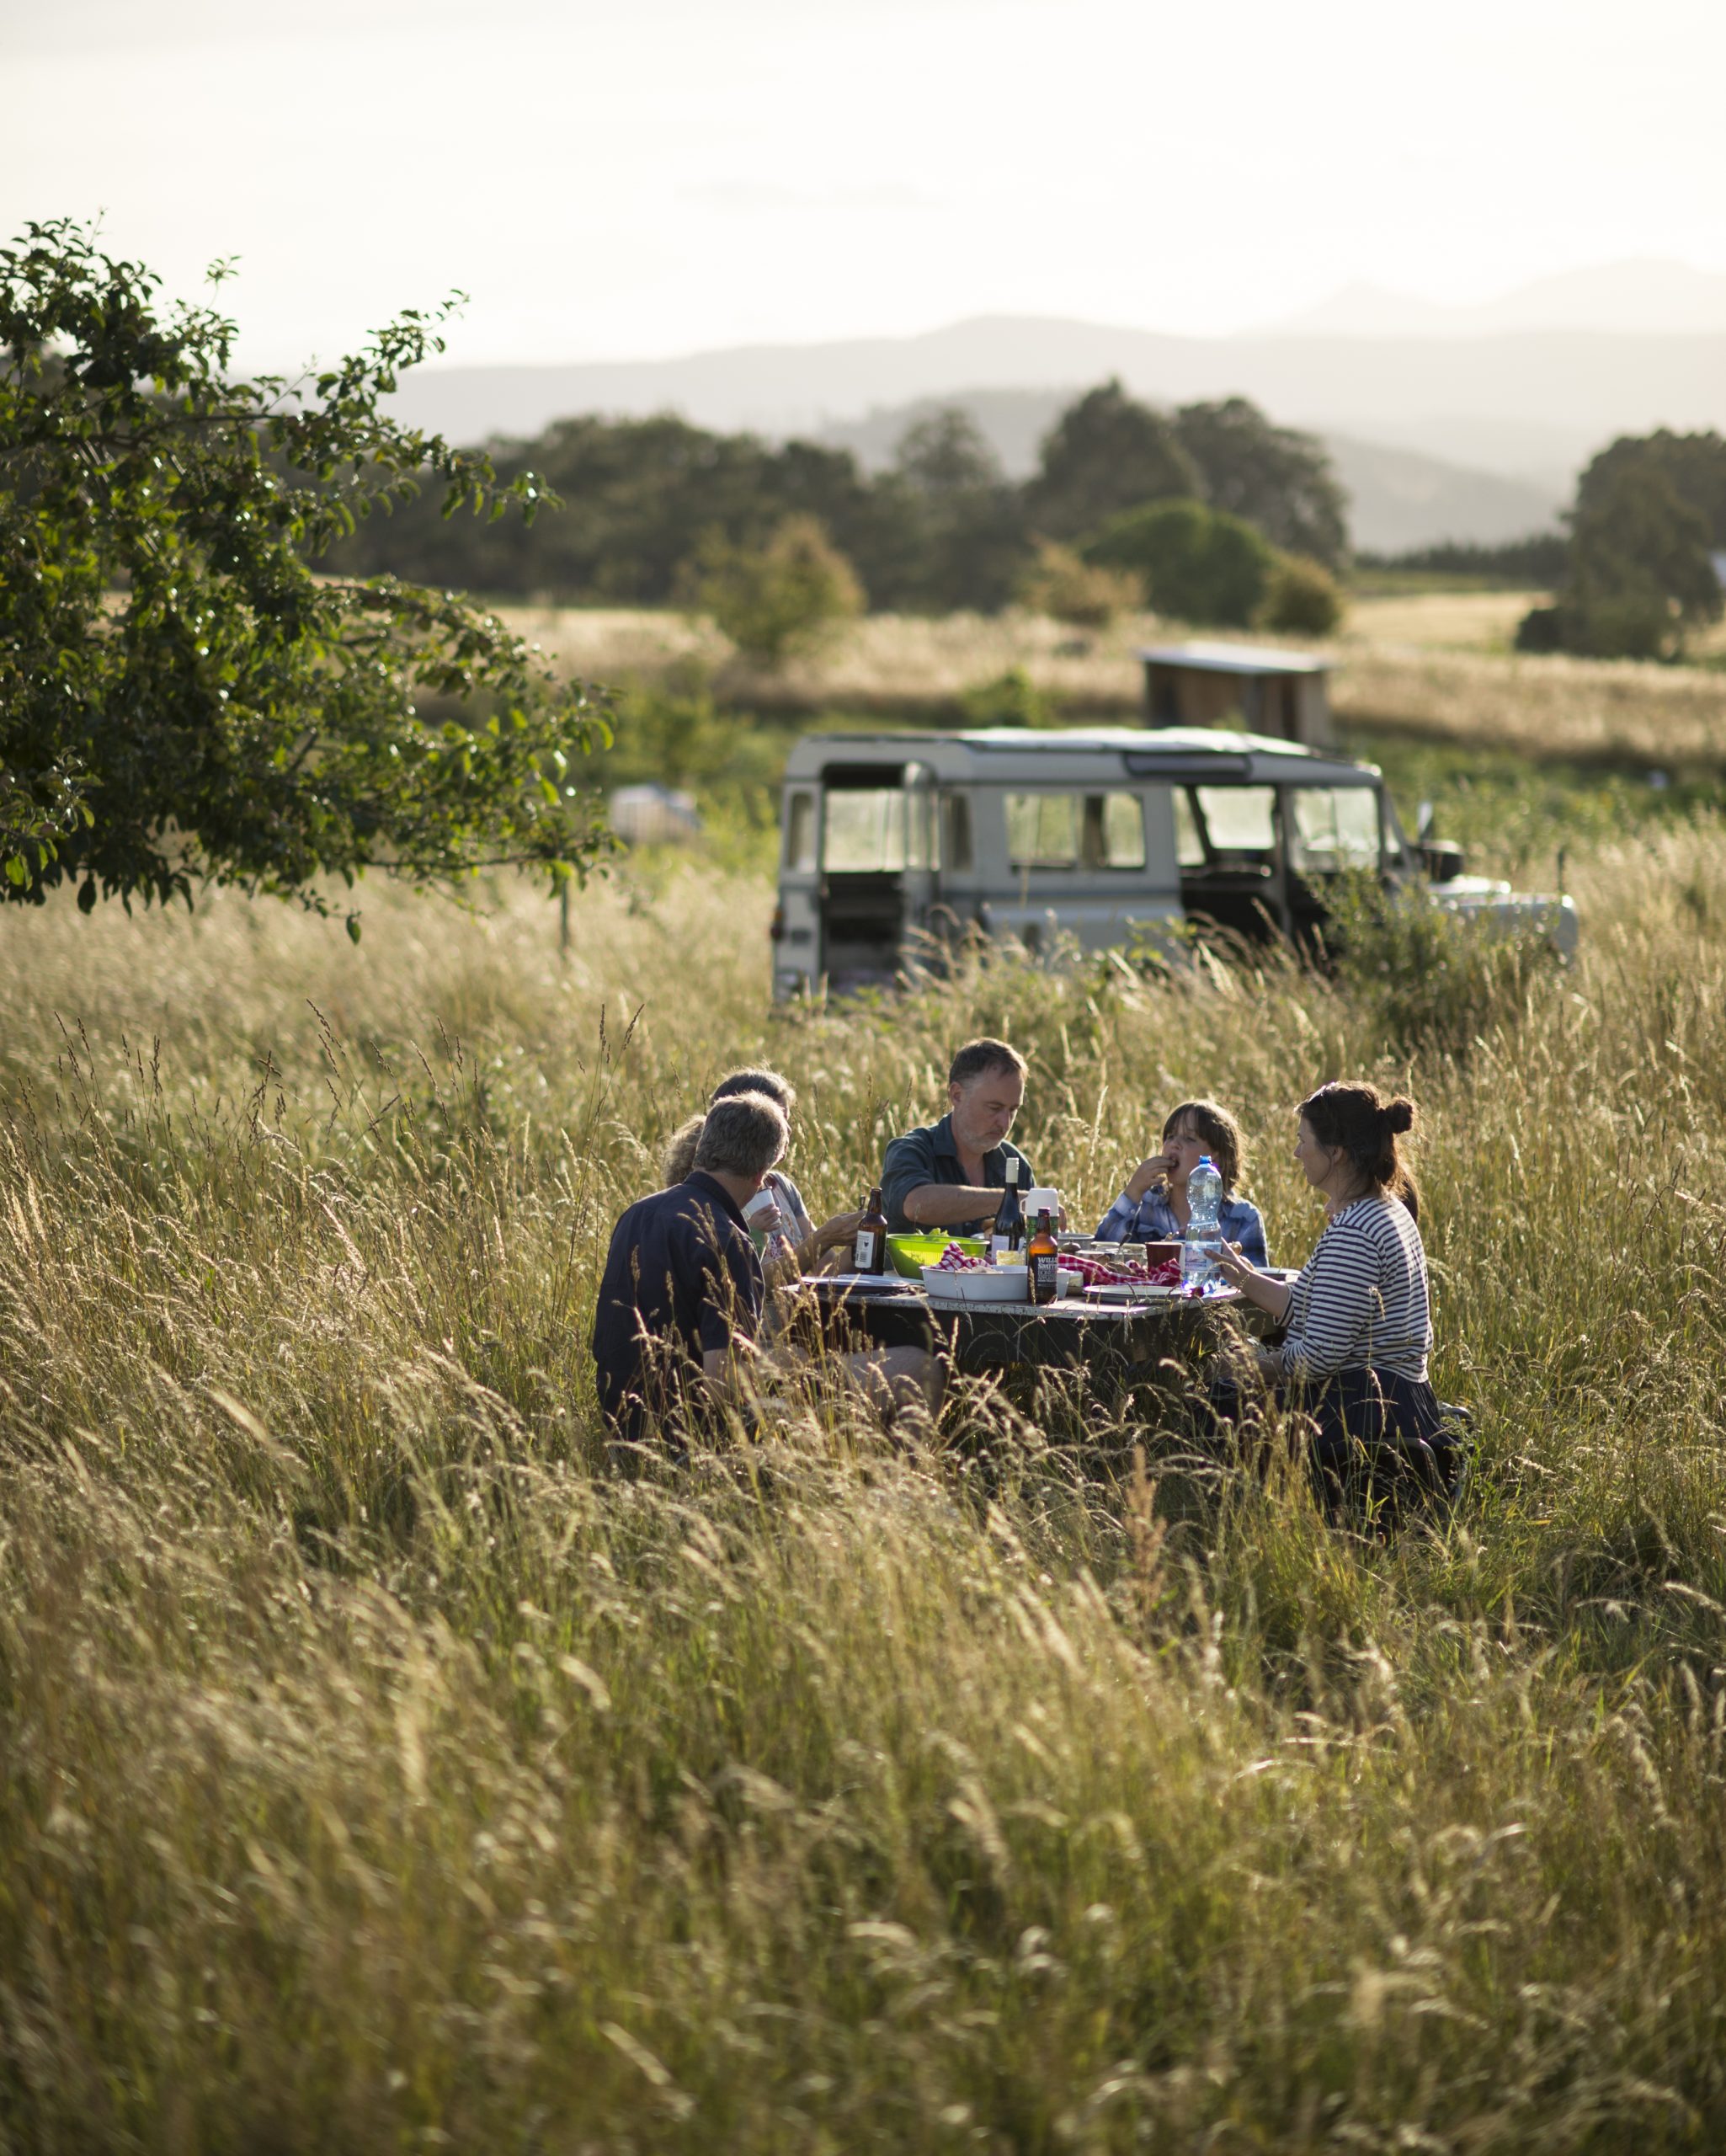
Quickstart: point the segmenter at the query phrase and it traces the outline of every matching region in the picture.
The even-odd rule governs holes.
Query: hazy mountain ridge
[[[1484,434],[1498,446],[1490,467],[1509,476],[1574,465],[1617,433],[1726,425],[1726,334],[1676,338],[1548,331],[1471,339],[1361,339],[1319,335],[1196,339],[1058,319],[982,318],[914,337],[736,348],[661,360],[521,367],[426,367],[407,377],[395,403],[402,418],[471,440],[490,434],[533,435],[556,417],[589,410],[625,415],[672,408],[702,425],[780,434],[818,431],[880,407],[988,389],[1076,391],[1116,373],[1137,394],[1163,403],[1244,393],[1280,421],[1445,456],[1448,445]],[[1480,462],[1479,455],[1457,448],[1456,462]]]
[[[1292,318],[1267,326],[1264,334],[1462,338],[1553,330],[1670,336],[1726,334],[1726,274],[1703,270],[1675,261],[1635,259],[1548,275],[1483,302],[1451,304],[1426,301],[1368,282],[1352,283]]]

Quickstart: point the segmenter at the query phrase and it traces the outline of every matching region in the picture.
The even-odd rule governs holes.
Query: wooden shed
[[[1329,659],[1282,649],[1197,640],[1179,645],[1143,649],[1148,723],[1153,728],[1233,726],[1249,733],[1322,748],[1334,744],[1328,693]]]

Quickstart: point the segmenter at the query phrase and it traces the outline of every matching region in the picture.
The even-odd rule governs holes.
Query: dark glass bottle
[[[1029,1268],[1031,1299],[1037,1304],[1047,1304],[1057,1299],[1059,1290],[1059,1249],[1047,1209],[1038,1210],[1036,1230],[1026,1248],[1026,1262]]]
[[[888,1267],[887,1237],[888,1225],[882,1207],[882,1193],[880,1187],[874,1187],[856,1229],[854,1249],[854,1270],[861,1274],[885,1274]]]
[[[1024,1245],[1025,1231],[1025,1215],[1018,1187],[1020,1164],[1016,1158],[1009,1158],[1005,1164],[1006,1183],[992,1230],[990,1256],[996,1257],[1020,1251]]]

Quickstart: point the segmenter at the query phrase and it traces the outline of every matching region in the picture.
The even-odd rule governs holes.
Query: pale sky
[[[254,366],[330,357],[388,313],[462,286],[471,296],[450,357],[467,363],[663,356],[725,344],[914,333],[978,312],[1053,313],[1169,331],[1213,334],[1276,320],[1359,278],[1444,302],[1480,298],[1545,273],[1644,254],[1726,271],[1726,0],[1454,0],[1425,8],[1361,0],[347,0],[327,11],[273,11],[238,0],[0,0],[0,235],[32,218],[103,213],[112,251],[141,256],[187,291],[215,256],[239,255],[241,280],[224,292]]]

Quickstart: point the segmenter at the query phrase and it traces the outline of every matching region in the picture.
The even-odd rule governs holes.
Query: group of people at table
[[[1413,1104],[1360,1082],[1322,1084],[1297,1108],[1292,1156],[1324,1207],[1324,1223],[1310,1257],[1295,1278],[1271,1267],[1261,1214],[1239,1189],[1244,1148],[1237,1121],[1213,1100],[1185,1100],[1164,1116],[1159,1149],[1140,1161],[1095,1230],[1096,1240],[1116,1243],[1180,1240],[1189,1225],[1188,1180],[1207,1155],[1223,1183],[1216,1266],[1281,1335],[1254,1352],[1260,1383],[1308,1411],[1316,1468],[1338,1471],[1360,1444],[1420,1447],[1434,1442],[1442,1416],[1427,1374],[1432,1336],[1418,1193],[1398,1142],[1414,1124]],[[796,1094],[779,1073],[748,1067],[728,1074],[667,1148],[663,1188],[629,1207],[616,1225],[599,1287],[592,1339],[600,1404],[613,1438],[627,1448],[658,1435],[676,1449],[727,1395],[759,1395],[796,1352],[777,1337],[776,1308],[786,1289],[852,1247],[860,1215],[844,1212],[817,1225],[785,1167]],[[1021,1188],[1036,1185],[1033,1166],[1009,1137],[1024,1099],[1028,1066],[1008,1043],[981,1038],[962,1046],[950,1065],[947,1113],[888,1144],[880,1179],[889,1230],[988,1233],[1015,1160]],[[844,1369],[891,1414],[936,1404],[940,1373],[934,1357],[917,1348],[878,1348],[842,1358]],[[1239,1407],[1239,1379],[1227,1406]]]

